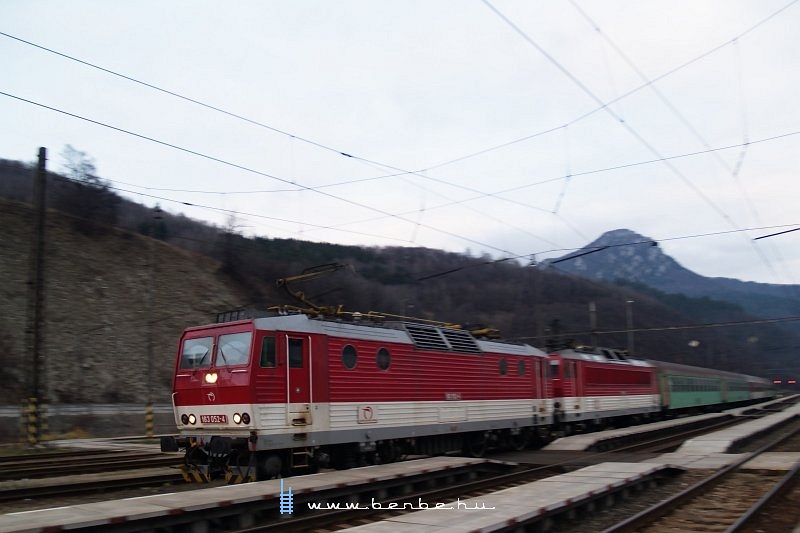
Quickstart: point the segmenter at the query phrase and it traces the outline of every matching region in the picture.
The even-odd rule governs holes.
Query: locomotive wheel
[[[509,435],[507,440],[509,449],[513,451],[520,451],[524,450],[527,446],[529,442],[529,434],[528,430],[521,430],[518,434],[514,435],[514,434]]]
[[[474,433],[468,436],[465,445],[465,453],[471,457],[479,458],[484,456],[488,447],[488,439],[486,434],[482,433]]]
[[[342,444],[334,447],[331,456],[331,466],[337,470],[343,470],[359,466],[360,459],[356,445],[352,444]]]
[[[383,464],[395,462],[399,459],[399,452],[394,442],[389,441],[380,443],[379,442],[377,450],[380,460]]]
[[[274,454],[264,455],[258,459],[258,480],[265,480],[278,478],[282,475],[283,462],[279,456]]]

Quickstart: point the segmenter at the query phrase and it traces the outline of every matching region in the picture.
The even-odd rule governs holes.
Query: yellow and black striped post
[[[39,432],[38,409],[38,399],[35,397],[29,397],[26,403],[25,414],[27,434],[27,441],[29,446],[36,446],[39,442]]]
[[[149,402],[145,407],[145,436],[149,438],[154,437],[154,421],[153,404]]]

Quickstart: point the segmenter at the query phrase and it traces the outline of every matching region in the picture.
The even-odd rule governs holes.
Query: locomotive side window
[[[213,346],[213,337],[206,337],[194,339],[186,339],[183,343],[180,362],[180,369],[207,368],[210,366],[211,360],[210,354]]]
[[[230,366],[246,364],[249,360],[249,356],[252,334],[251,332],[239,333],[220,335],[216,361],[216,366]]]
[[[342,350],[342,362],[345,368],[351,369],[355,368],[357,361],[357,353],[356,348],[351,345],[346,345]]]
[[[276,367],[276,345],[274,337],[264,337],[262,341],[260,360],[260,366],[263,368],[268,368]]]
[[[288,339],[288,350],[289,368],[303,368],[303,339]]]
[[[390,352],[385,348],[380,348],[376,355],[376,363],[379,369],[383,370],[387,370],[390,366],[391,358]]]

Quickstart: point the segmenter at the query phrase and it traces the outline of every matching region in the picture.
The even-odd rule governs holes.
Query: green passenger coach
[[[747,376],[730,372],[718,371],[686,365],[656,361],[649,361],[656,369],[657,380],[661,397],[662,409],[672,411],[696,411],[709,410],[722,404],[735,404],[741,402],[746,402],[753,399],[750,383]]]

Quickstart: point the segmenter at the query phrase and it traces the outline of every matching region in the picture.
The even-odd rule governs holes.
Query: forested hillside
[[[54,402],[142,401],[147,392],[148,353],[154,354],[154,401],[169,402],[169,380],[177,339],[184,327],[213,321],[217,312],[238,308],[264,309],[277,304],[296,303],[276,288],[275,281],[320,264],[342,263],[352,266],[320,279],[292,285],[317,305],[341,305],[349,311],[374,311],[497,328],[503,336],[543,347],[549,341],[592,342],[589,302],[596,304],[599,344],[625,347],[628,301],[632,299],[633,328],[636,352],[642,356],[768,375],[768,368],[786,364],[788,353],[772,325],[756,325],[733,328],[675,329],[679,326],[748,317],[738,306],[689,297],[670,303],[660,295],[578,278],[538,266],[419,248],[342,246],[289,239],[245,238],[229,228],[213,227],[167,211],[157,211],[118,197],[100,180],[90,183],[49,176],[45,276],[45,348],[48,394]],[[13,376],[12,384],[0,389],[0,403],[18,403],[25,394],[30,359],[26,338],[31,217],[31,168],[21,163],[0,161],[0,220],[3,230],[0,242],[0,362]]]

